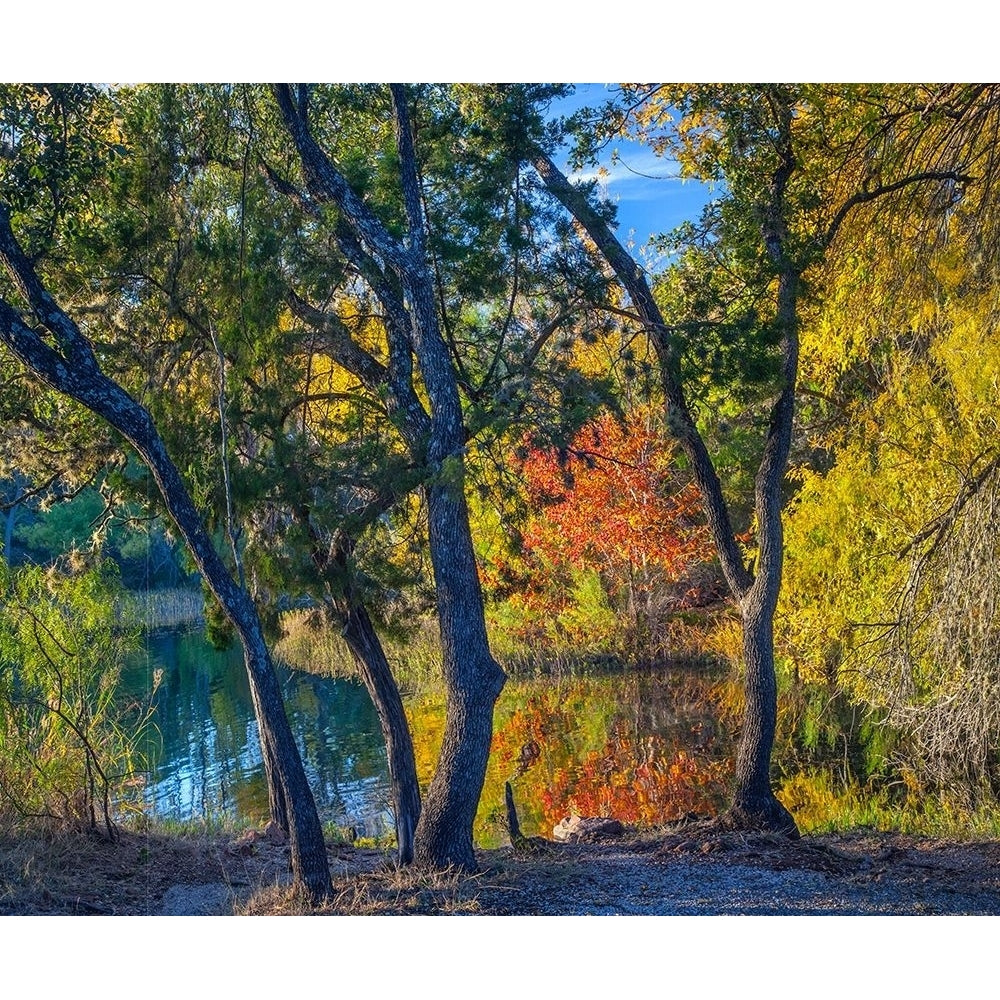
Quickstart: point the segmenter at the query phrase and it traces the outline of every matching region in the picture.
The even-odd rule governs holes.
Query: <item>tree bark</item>
[[[337,236],[342,249],[355,264],[385,309],[391,359],[386,379],[402,434],[413,458],[428,470],[429,545],[434,574],[447,696],[444,740],[435,773],[423,801],[416,831],[415,855],[420,864],[476,870],[472,830],[492,741],[492,713],[506,677],[490,652],[464,488],[465,431],[454,364],[440,329],[426,245],[426,230],[405,86],[390,85],[406,223],[405,239],[397,241],[352,188],[311,136],[304,107],[295,100],[288,84],[273,88],[284,120],[299,152],[307,185],[313,198],[338,205],[349,234]],[[430,418],[414,394],[411,356],[415,354],[430,405]]]
[[[767,203],[762,214],[761,231],[764,246],[777,274],[774,324],[780,336],[781,368],[781,389],[774,405],[755,481],[755,507],[758,545],[756,578],[740,600],[743,630],[746,706],[744,726],[738,751],[733,802],[724,820],[731,827],[773,830],[797,838],[799,832],[790,814],[775,797],[770,782],[770,764],[777,718],[777,686],[774,657],[774,618],[782,581],[784,558],[782,511],[782,488],[791,446],[799,356],[798,307],[801,274],[789,257],[785,198],[788,183],[796,167],[791,140],[791,109],[783,105],[777,110],[780,160],[770,180]]]
[[[354,658],[363,681],[378,715],[386,747],[397,840],[397,857],[400,865],[409,865],[414,859],[414,836],[421,809],[420,793],[411,734],[398,686],[378,635],[353,583],[350,562],[356,541],[340,531],[331,545],[323,545],[311,521],[308,507],[301,505],[294,508],[294,515],[310,538],[312,562],[320,578],[329,578],[331,563],[336,567],[338,579],[337,592],[328,592],[325,603],[329,612],[339,623],[342,634]],[[393,498],[386,494],[379,498],[378,507],[388,510]]]
[[[731,804],[723,819],[724,826],[740,829],[767,829],[797,838],[798,831],[791,815],[773,794],[770,776],[770,763],[775,734],[777,714],[777,694],[773,638],[773,607],[767,606],[762,598],[763,590],[756,590],[743,601],[742,613],[746,706],[743,728],[736,761],[734,789]]]
[[[484,782],[493,731],[493,708],[507,678],[489,651],[479,578],[477,573],[462,480],[433,484],[428,491],[430,550],[434,569],[442,647],[443,667],[447,691],[445,732],[435,774],[425,796],[417,832],[417,861],[438,868],[453,867],[476,871],[472,829]]]
[[[433,478],[427,490],[430,551],[434,572],[447,698],[444,738],[435,773],[427,793],[417,831],[417,860],[432,866],[476,870],[472,831],[492,742],[494,706],[507,677],[490,652],[465,492],[464,450],[466,437],[454,364],[440,327],[427,252],[418,173],[405,86],[393,83],[391,92],[410,255],[408,265],[399,275],[409,299],[414,349],[431,404],[431,425],[426,458]]]

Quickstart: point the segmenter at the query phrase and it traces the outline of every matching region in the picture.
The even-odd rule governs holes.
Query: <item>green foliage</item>
[[[89,549],[95,546],[99,532],[98,523],[105,509],[105,505],[97,490],[87,489],[73,499],[62,503],[56,503],[35,520],[19,527],[16,533],[16,540],[30,549],[56,557],[75,549]]]
[[[124,153],[115,128],[114,113],[107,95],[88,84],[0,85],[0,197],[18,214],[28,233],[28,252],[37,254],[51,248],[57,228],[69,233],[83,233],[94,207],[90,189],[97,176]]]
[[[139,749],[149,706],[122,703],[117,696],[118,680],[127,654],[138,646],[139,629],[121,613],[120,593],[114,573],[105,565],[78,575],[32,567],[12,572],[0,565],[0,816],[42,816],[91,828],[101,821],[111,833],[115,816],[128,809],[141,782],[142,759]]]
[[[788,477],[787,562],[778,622],[788,756],[802,766],[840,756],[844,786],[879,775],[894,755],[925,780],[1000,788],[996,500],[998,350],[995,184],[996,88],[957,85],[730,85],[622,86],[610,104],[556,124],[545,119],[559,86],[425,85],[409,89],[438,310],[463,395],[469,452],[434,473],[469,492],[483,566],[519,546],[504,530],[541,516],[542,505],[527,495],[509,454],[520,446],[551,447],[563,466],[581,430],[602,406],[618,413],[663,401],[650,376],[658,362],[590,245],[543,194],[524,160],[574,132],[581,165],[617,135],[635,134],[718,193],[701,218],[656,243],[671,261],[653,289],[672,336],[666,347],[723,482],[737,532],[748,525],[753,480],[774,397],[781,388],[774,256],[760,239],[788,125],[795,162],[780,207],[784,261],[802,280],[796,291],[802,351],[795,471]],[[272,614],[303,599],[327,603],[349,592],[400,638],[429,605],[424,512],[417,496],[431,479],[389,413],[387,395],[340,368],[336,349],[288,308],[290,290],[326,310],[378,365],[389,360],[389,337],[364,272],[338,242],[338,211],[304,206],[288,189],[303,183],[268,89],[249,85],[136,86],[2,85],[0,89],[0,194],[46,283],[85,325],[108,372],[145,402],[230,564],[242,558],[254,595]],[[100,486],[38,515],[21,506],[15,540],[39,561],[84,547],[133,565],[166,540],[161,531],[126,533],[104,515],[107,496],[126,520],[147,509],[152,484],[119,458],[119,444],[81,412],[31,383],[6,355],[0,357],[0,475],[80,486],[112,461],[118,465]],[[527,634],[532,654],[629,654],[622,567],[596,565],[539,560],[532,583],[499,573],[490,619],[501,655],[515,657]],[[30,674],[35,708],[51,703],[45,670],[78,671],[108,719],[112,703],[83,647],[23,632],[28,608],[57,636],[72,634],[58,606],[115,661],[117,649],[96,601],[50,572],[3,578],[4,598],[23,609],[2,625],[6,697]],[[309,87],[310,127],[355,190],[395,237],[406,227],[387,88],[370,84]],[[905,186],[890,198],[859,202],[829,244],[838,208],[924,169],[963,170],[973,178]],[[35,732],[37,752],[61,759],[36,733],[70,730],[17,702],[4,733]],[[429,673],[434,639],[422,636],[392,653],[416,675]],[[212,641],[229,644],[232,630],[211,598],[205,614]],[[12,755],[9,773],[24,785],[28,757]],[[664,609],[649,601],[641,625],[649,631]],[[724,624],[716,643],[732,651],[739,637]],[[22,307],[19,290],[3,277],[0,292]],[[54,809],[51,788],[31,808]],[[566,533],[552,532],[552,549],[567,549]]]
[[[204,629],[206,639],[213,648],[220,651],[231,649],[235,641],[235,628],[210,589],[203,583],[202,587],[203,603]]]
[[[101,478],[100,486],[85,486],[68,498],[48,497],[40,508],[25,514],[18,521],[14,535],[15,563],[26,560],[44,565],[52,565],[72,553],[76,559],[109,559],[117,565],[124,587],[135,590],[182,582],[184,574],[175,548],[158,518],[140,516],[140,505],[124,499],[120,492],[120,476],[114,470]],[[126,486],[126,496],[135,491]],[[117,488],[111,483],[119,479]]]

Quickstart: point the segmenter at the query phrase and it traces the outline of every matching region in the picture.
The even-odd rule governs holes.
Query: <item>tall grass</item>
[[[346,643],[336,630],[323,623],[316,612],[308,610],[294,610],[282,614],[279,620],[281,637],[273,646],[275,655],[287,665],[306,672],[332,677],[357,677],[356,665]]]
[[[490,638],[492,651],[511,679],[586,676],[620,672],[635,664],[618,655],[604,651],[566,645],[541,646],[515,641],[493,629]],[[357,669],[347,644],[334,627],[312,610],[294,610],[280,616],[281,637],[274,646],[275,653],[283,662],[296,669],[332,677],[357,677]],[[431,617],[414,621],[404,634],[381,634],[381,641],[398,683],[405,692],[425,691],[440,687],[442,682],[440,642],[437,624]],[[688,644],[678,640],[674,656],[660,665],[682,664],[694,667],[718,666],[719,660],[708,652],[703,644],[700,623]]]
[[[291,667],[320,675],[334,677],[357,677],[357,666],[347,644],[338,631],[313,611],[295,610],[282,614],[280,619],[281,637],[274,646],[276,656]],[[439,641],[435,623],[429,620],[421,620],[412,625],[405,636],[381,635],[383,647],[400,688],[407,692],[431,689],[441,684],[441,661]]]
[[[123,599],[123,611],[133,617],[147,630],[173,627],[204,620],[204,599],[200,589],[180,588],[165,589],[136,592],[128,592]]]

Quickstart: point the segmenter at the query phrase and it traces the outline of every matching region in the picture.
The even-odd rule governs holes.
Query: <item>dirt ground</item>
[[[386,852],[341,845],[328,848],[334,883],[334,897],[318,911],[324,914],[499,914],[948,913],[1000,914],[1000,842],[939,840],[868,831],[807,837],[795,842],[772,836],[714,832],[695,828],[627,835],[613,841],[588,844],[535,844],[532,850],[515,854],[510,848],[480,853],[481,871],[473,876],[396,869]],[[94,834],[60,833],[0,837],[0,913],[7,915],[64,914],[97,915],[302,914],[310,911],[289,891],[288,849],[261,832],[249,831],[237,836],[170,836],[122,832],[117,842]]]

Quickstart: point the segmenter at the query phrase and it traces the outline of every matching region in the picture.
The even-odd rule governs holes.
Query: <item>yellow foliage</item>
[[[997,451],[997,393],[1000,386],[1000,303],[992,282],[983,282],[958,239],[918,270],[913,248],[899,247],[899,261],[879,256],[877,236],[869,234],[853,256],[840,255],[833,290],[802,337],[805,381],[831,394],[855,392],[843,401],[852,417],[824,442],[836,455],[835,465],[823,474],[801,469],[793,475],[801,485],[787,517],[785,578],[779,614],[779,639],[806,680],[840,680],[856,696],[875,704],[883,703],[891,686],[881,674],[884,664],[866,653],[899,615],[898,602],[910,566],[905,555],[911,542],[950,506],[966,484]]]

